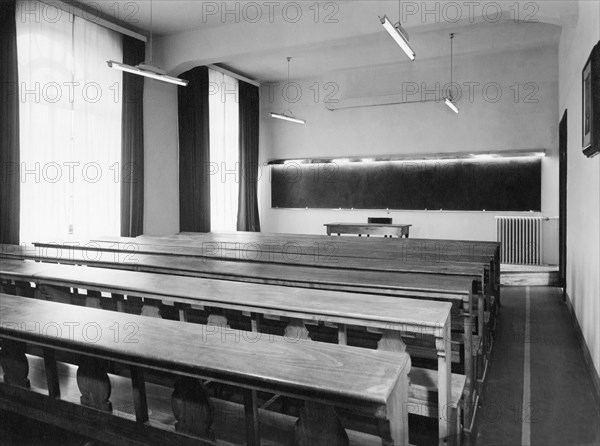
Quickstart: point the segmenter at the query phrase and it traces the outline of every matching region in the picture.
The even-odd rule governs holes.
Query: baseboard
[[[599,406],[600,404],[600,375],[596,369],[589,349],[584,337],[578,320],[575,313],[568,293],[565,292],[565,302],[570,315],[585,358],[586,364],[593,382],[595,391],[594,396]]]

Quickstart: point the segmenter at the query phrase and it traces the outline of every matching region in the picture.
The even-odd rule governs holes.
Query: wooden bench
[[[317,289],[324,289],[435,300],[445,300],[453,303],[453,327],[463,335],[455,340],[463,346],[463,361],[464,373],[469,377],[467,385],[471,398],[470,405],[475,407],[483,384],[485,364],[483,339],[483,300],[481,295],[475,312],[471,295],[473,277],[406,273],[392,273],[367,270],[354,271],[253,262],[226,261],[209,258],[166,256],[136,254],[128,260],[129,254],[116,252],[88,251],[72,247],[56,251],[52,248],[39,248],[31,250],[5,247],[4,253],[12,252],[13,257],[65,263],[109,266],[117,268],[258,283],[265,283]],[[477,336],[472,336],[469,327],[473,327],[473,316],[478,314]],[[468,406],[465,411],[468,419],[472,412]],[[120,257],[123,262],[112,262]],[[57,255],[49,255],[51,251]]]
[[[106,249],[133,250],[140,252],[160,254],[171,254],[175,249],[178,255],[193,255],[207,257],[215,257],[254,261],[296,264],[324,267],[340,267],[356,269],[376,269],[419,272],[423,269],[429,272],[437,268],[439,274],[474,274],[481,275],[481,293],[494,296],[496,302],[499,302],[499,249],[498,243],[484,242],[470,243],[461,241],[413,239],[409,242],[393,242],[388,246],[380,240],[366,243],[355,243],[346,238],[342,240],[325,236],[315,236],[287,234],[237,233],[219,234],[209,233],[197,235],[182,235],[163,237],[151,237],[143,236],[135,238],[113,237],[105,237],[91,240],[92,244],[98,248]],[[51,246],[51,244],[40,242],[37,246]],[[480,243],[485,245],[485,248],[478,247]],[[477,271],[478,265],[484,271]]]
[[[67,243],[45,242],[35,242],[40,256],[47,257],[60,253],[63,257],[71,252],[76,256],[79,250],[89,251],[89,258],[114,258],[115,262],[135,261],[139,255],[146,254],[219,259],[224,260],[305,266],[325,268],[410,273],[421,274],[432,274],[444,276],[455,276],[471,278],[477,281],[476,293],[481,295],[482,311],[485,305],[489,306],[492,286],[488,281],[484,265],[468,263],[426,263],[398,260],[338,257],[334,253],[325,251],[312,254],[299,254],[292,250],[288,252],[278,249],[259,251],[248,245],[230,245],[229,249],[213,243],[197,246],[184,245],[180,242],[172,245],[157,245],[150,241],[140,242],[136,239],[118,238],[129,242],[110,242],[104,241],[82,242],[76,245]]]
[[[227,439],[215,438],[215,419],[227,424],[228,413],[217,412],[225,406],[211,400],[201,380],[207,379],[239,387],[244,395],[243,422],[218,431],[224,435],[231,430],[244,432],[244,444],[261,445],[261,422],[266,416],[257,409],[256,391],[272,392],[303,400],[304,405],[291,433],[294,444],[349,445],[349,436],[337,417],[334,406],[379,420],[380,445],[408,445],[407,413],[407,375],[411,362],[407,354],[391,353],[302,341],[292,343],[280,337],[259,338],[252,342],[222,342],[219,338],[199,336],[197,326],[87,308],[76,308],[59,303],[39,301],[15,296],[0,295],[2,349],[0,354],[3,376],[0,386],[0,407],[103,441],[118,444],[193,444],[212,445],[231,444]],[[171,398],[173,425],[157,418],[153,404],[161,395],[153,394],[144,377],[149,369],[177,376]],[[106,360],[127,365],[132,373],[128,388],[124,390],[123,381],[107,374]],[[28,347],[42,348],[45,379],[34,379],[29,363],[39,370],[40,361],[27,356]],[[77,372],[55,359],[61,350],[78,356]],[[133,324],[137,329],[135,336],[127,341],[115,338],[115,328]],[[134,410],[134,416],[114,410],[113,401],[128,398]],[[73,395],[73,377],[80,391]],[[95,330],[85,330],[90,324]]]
[[[169,236],[141,236],[136,239],[141,244],[145,240],[155,243],[160,241],[167,242],[171,244],[181,242],[188,244],[207,243],[236,243],[246,245],[247,249],[251,249],[251,245],[259,244],[273,246],[281,246],[292,245],[296,248],[302,248],[306,254],[311,254],[313,249],[317,248],[339,256],[366,258],[380,258],[409,260],[440,263],[441,262],[480,262],[489,263],[490,273],[494,294],[499,302],[500,242],[458,240],[438,239],[397,239],[391,240],[371,239],[367,242],[356,238],[332,238],[320,235],[236,232],[230,233],[182,233]],[[114,237],[104,237],[93,240],[101,241],[126,242],[124,238]]]
[[[470,339],[468,327],[473,326],[473,316],[478,314],[479,332],[483,332],[483,303],[481,298],[476,312],[474,311],[472,298],[473,278],[443,275],[404,273],[390,273],[375,271],[354,271],[251,262],[239,262],[210,259],[202,259],[191,257],[141,255],[135,255],[135,262],[123,262],[111,266],[118,268],[199,277],[213,278],[256,283],[263,283],[317,289],[322,289],[414,298],[449,301],[453,303],[453,327],[463,333],[463,342],[476,344],[470,351],[477,353],[479,340],[482,336],[476,336],[478,341],[473,343]],[[33,251],[17,250],[13,251],[14,257],[56,262],[106,266],[105,257],[113,260],[114,254],[101,252],[86,255],[86,251],[70,249],[57,256],[47,256],[37,255],[38,249]],[[465,351],[465,373],[469,376],[473,376],[475,371]],[[476,381],[473,377],[469,382],[469,386]]]
[[[339,344],[348,343],[347,328],[353,326],[379,330],[384,334],[378,344],[379,349],[403,352],[406,347],[399,335],[403,333],[421,340],[431,339],[430,343],[437,361],[437,371],[415,376],[410,388],[429,388],[428,393],[416,393],[413,400],[421,402],[410,407],[412,412],[421,415],[438,417],[440,434],[444,437],[457,431],[454,423],[463,392],[470,395],[465,389],[466,377],[450,373],[450,303],[422,301],[413,299],[272,286],[146,273],[28,262],[4,261],[0,269],[0,278],[21,283],[36,282],[36,296],[68,303],[79,301],[93,307],[107,307],[98,292],[110,293],[117,301],[112,307],[124,310],[124,296],[143,296],[141,315],[160,317],[161,302],[177,304],[181,321],[187,321],[190,306],[205,306],[246,312],[252,316],[251,326],[253,331],[260,332],[264,316],[273,315],[290,319],[285,332],[289,337],[307,339],[310,334],[303,323],[307,321],[331,323],[337,326]],[[227,327],[228,321],[224,314],[208,315],[208,323]],[[85,296],[74,294],[70,288],[88,290]],[[17,286],[16,294],[33,295],[26,290],[20,291]],[[436,379],[431,378],[431,373],[435,373]],[[457,388],[450,387],[452,382]]]
[[[486,355],[490,354],[492,335],[499,298],[499,244],[495,242],[476,242],[456,240],[442,240],[414,239],[410,242],[387,243],[380,240],[367,243],[353,243],[352,239],[334,240],[324,236],[289,234],[275,234],[236,232],[232,233],[185,233],[164,237],[142,236],[137,238],[107,237],[95,239],[92,243],[107,249],[130,247],[145,253],[150,251],[183,255],[198,255],[264,262],[272,262],[327,267],[449,275],[474,275],[479,284],[476,291],[480,296],[480,313],[478,317],[478,336],[487,342],[481,345]],[[484,320],[489,320],[491,324],[485,325]],[[488,313],[484,317],[484,307]]]
[[[145,253],[158,253],[187,256],[198,256],[296,265],[358,270],[409,272],[424,274],[474,276],[478,283],[478,303],[476,341],[473,351],[477,354],[477,370],[471,368],[477,376],[478,388],[482,390],[493,337],[497,307],[500,301],[499,278],[499,244],[495,242],[485,242],[454,240],[416,239],[390,242],[381,240],[358,241],[354,238],[332,239],[323,235],[273,234],[236,232],[232,233],[186,233],[164,237],[142,236],[137,238],[107,237],[94,239],[91,243],[105,249],[122,249],[126,247]],[[472,406],[477,407],[476,393],[472,391]]]

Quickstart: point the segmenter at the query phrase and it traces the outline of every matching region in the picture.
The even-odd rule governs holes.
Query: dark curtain
[[[0,243],[18,244],[20,227],[20,198],[19,165],[20,161],[18,77],[16,29],[15,13],[16,1],[8,1],[0,1]]]
[[[257,190],[259,174],[258,156],[259,148],[259,88],[243,81],[239,81],[239,144],[240,178],[237,223],[237,230],[260,232],[260,223],[258,209]]]
[[[144,77],[124,72],[123,77],[122,118],[122,150],[121,161],[122,165],[121,198],[121,236],[134,237],[143,234],[144,192],[144,142],[143,107]],[[145,43],[139,40],[128,36],[123,36],[123,63],[131,65],[137,65],[145,60]]]
[[[209,84],[208,67],[204,66],[194,68],[178,76],[189,81],[188,86],[178,88],[179,147],[179,186],[180,208],[180,231],[199,232],[210,232],[210,173],[209,101]]]

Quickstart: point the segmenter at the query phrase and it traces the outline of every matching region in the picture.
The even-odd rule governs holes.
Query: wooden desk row
[[[485,301],[485,307],[489,313],[489,327],[495,327],[495,317],[500,300],[500,246],[498,242],[431,239],[377,239],[361,240],[355,237],[330,237],[317,235],[234,232],[230,233],[184,233],[168,236],[142,236],[137,238],[107,237],[95,239],[91,242],[106,249],[127,247],[140,252],[230,258],[241,260],[351,269],[367,269],[371,270],[475,276],[479,287],[475,290]],[[483,313],[478,328],[483,329]]]
[[[233,233],[184,233],[172,236],[156,237],[143,236],[138,238],[108,237],[93,239],[92,243],[103,249],[118,248],[147,253],[186,255],[253,261],[282,263],[324,267],[340,267],[352,269],[369,269],[420,272],[425,268],[440,274],[481,274],[481,293],[494,297],[495,304],[499,304],[499,244],[495,242],[473,242],[448,240],[406,239],[358,241],[354,238],[346,237],[341,238],[311,235],[250,233],[237,232]],[[473,267],[480,267],[482,271],[474,271]]]
[[[483,333],[483,301],[481,295],[477,306],[473,299],[473,277],[426,274],[382,272],[371,270],[350,271],[342,269],[322,268],[251,262],[241,262],[204,258],[137,254],[133,257],[121,256],[122,262],[116,262],[119,252],[89,251],[72,248],[55,252],[55,256],[50,256],[50,251],[43,248],[29,249],[5,246],[3,250],[6,256],[36,260],[97,266],[207,278],[315,289],[340,291],[448,302],[452,304],[453,326],[458,332],[455,345],[460,348],[456,362],[462,361],[460,372],[467,376],[467,401],[476,401],[477,372],[474,357],[480,349],[479,345],[483,338],[479,333]],[[475,341],[472,332],[474,317],[477,313],[480,327],[476,332]],[[470,407],[465,412],[470,416]]]
[[[120,249],[126,246],[138,252],[234,259],[238,260],[343,269],[405,272],[465,276],[476,276],[478,300],[477,332],[482,341],[483,355],[489,355],[495,318],[500,301],[500,285],[499,243],[493,242],[429,239],[360,239],[356,237],[331,237],[316,235],[236,232],[232,233],[185,233],[162,237],[144,236],[133,239],[114,237],[96,238],[92,243],[98,243],[101,249]],[[485,369],[482,359],[480,368]]]
[[[151,239],[115,238],[115,241],[93,241],[74,244],[67,242],[35,242],[39,255],[44,257],[55,256],[65,257],[82,250],[88,250],[90,259],[99,258],[106,259],[103,253],[114,253],[112,257],[115,262],[134,262],[143,254],[155,255],[176,256],[180,258],[196,258],[240,261],[264,264],[272,264],[344,270],[351,270],[352,275],[358,270],[402,273],[425,274],[430,278],[432,274],[443,276],[453,276],[476,280],[477,286],[475,291],[480,297],[480,309],[479,328],[483,329],[483,315],[484,307],[490,308],[492,284],[488,282],[485,265],[481,264],[463,263],[459,264],[447,262],[439,263],[416,262],[370,258],[340,257],[329,255],[320,255],[298,254],[295,250],[293,254],[278,250],[254,250],[245,245],[230,245],[227,249],[210,243],[199,246],[180,241],[171,245],[167,241],[157,244]]]
[[[318,235],[236,232],[232,233],[184,233],[168,236],[141,236],[136,238],[135,243],[142,244],[197,247],[211,244],[225,251],[233,249],[258,250],[269,252],[280,252],[284,249],[289,257],[300,254],[314,257],[318,256],[324,261],[336,257],[372,258],[435,263],[446,263],[450,262],[455,264],[479,262],[494,264],[499,261],[499,244],[495,242],[479,242],[455,240],[433,239],[361,239],[353,237],[331,237]],[[92,238],[92,241],[130,243],[135,239],[117,237]],[[499,269],[494,269],[494,276],[499,275]]]
[[[366,445],[385,444],[402,446],[408,444],[407,413],[407,373],[411,363],[408,355],[302,341],[291,343],[282,338],[259,339],[252,343],[222,343],[218,337],[200,338],[195,325],[87,308],[77,308],[78,321],[94,323],[101,331],[93,340],[80,329],[65,329],[73,324],[72,306],[1,294],[0,301],[2,350],[0,356],[4,376],[0,381],[0,407],[106,442],[122,444],[225,445],[235,442],[255,446],[274,442],[267,437],[268,426],[280,420],[279,430],[287,433],[287,439],[274,439],[281,444],[299,444]],[[305,401],[295,424],[278,414],[268,414],[256,406],[256,391],[275,392]],[[333,407],[344,408],[378,420],[379,439],[344,430]],[[230,403],[209,398],[202,379],[238,386],[244,395],[244,405],[239,410]],[[172,390],[145,382],[145,373],[155,371],[176,375]],[[136,337],[129,342],[116,342],[111,330],[128,324],[137,326]],[[130,370],[130,379],[107,374],[107,360],[125,364]],[[56,360],[63,351],[78,355],[78,367]],[[25,353],[36,348],[42,351],[44,361]],[[231,438],[239,425],[244,426],[244,438]],[[122,410],[124,405],[133,406],[133,415]],[[60,331],[43,327],[64,327]]]
[[[412,299],[323,291],[186,277],[180,277],[138,272],[5,260],[2,264],[0,276],[5,282],[5,291],[11,291],[6,280],[15,281],[17,294],[29,294],[25,282],[35,282],[36,296],[70,303],[73,298],[86,301],[87,305],[101,307],[103,298],[92,291],[110,293],[120,301],[115,305],[124,307],[123,296],[143,296],[142,315],[160,316],[160,301],[178,305],[181,320],[187,320],[186,310],[192,306],[203,305],[214,308],[242,311],[252,315],[252,331],[260,332],[264,316],[272,315],[289,318],[289,324],[285,332],[287,339],[308,339],[305,321],[335,323],[338,328],[338,340],[340,344],[347,344],[347,327],[352,326],[376,329],[383,332],[378,349],[399,352],[405,351],[405,345],[399,334],[412,335],[420,339],[430,339],[431,348],[437,352],[437,372],[414,369],[409,396],[409,411],[422,415],[438,417],[440,433],[444,437],[456,433],[457,409],[465,383],[464,375],[450,375],[450,302],[428,302]],[[208,323],[227,327],[228,322],[222,313],[209,316]],[[88,290],[86,297],[74,295],[70,288],[82,288]],[[210,336],[217,334],[212,328],[206,332]],[[224,334],[236,337],[235,333]]]
[[[368,237],[371,235],[382,235],[385,237],[391,237],[395,236],[409,238],[409,228],[413,225],[407,224],[375,223],[329,223],[324,225],[326,228],[327,235],[337,234],[338,236],[342,234],[354,234],[360,236],[365,235]]]
[[[298,236],[266,234],[232,233],[234,234],[181,235],[168,237],[127,239],[116,238],[104,239],[92,243],[92,252],[105,254],[111,253],[123,260],[128,248],[133,248],[130,259],[142,260],[136,269],[183,274],[280,284],[294,286],[339,289],[377,294],[397,295],[407,291],[394,289],[395,279],[382,280],[391,272],[403,272],[405,279],[411,274],[423,275],[430,282],[432,275],[446,277],[476,278],[479,290],[486,290],[486,294],[491,294],[495,286],[491,283],[494,255],[481,254],[478,262],[451,262],[437,256],[436,251],[441,252],[437,242],[448,242],[450,246],[468,246],[463,257],[470,260],[479,254],[476,244],[468,242],[416,240],[412,239],[418,248],[411,256],[414,260],[394,259],[387,240],[382,246],[382,240],[359,241],[344,239],[333,243],[328,237],[310,236]],[[483,296],[479,295],[480,303],[477,307],[477,333],[480,340],[483,336]],[[245,269],[240,275],[239,265],[261,265],[262,273],[255,268]],[[231,271],[220,273],[224,257],[229,260]],[[465,312],[463,300],[463,317],[475,314],[473,306]],[[353,280],[357,273],[372,273],[372,278],[359,277]],[[422,261],[424,251],[430,258],[442,261],[426,262]],[[493,251],[498,244],[484,244],[484,248]],[[434,291],[428,286],[420,293],[432,295]],[[328,274],[320,278],[316,270],[327,270]],[[471,354],[464,354],[465,363],[470,362]],[[449,285],[439,283],[438,292]],[[203,262],[210,264],[203,269],[197,265]],[[465,351],[473,343],[466,341],[464,345]],[[39,244],[55,249],[55,244]],[[147,262],[151,257],[154,264],[151,268]],[[181,265],[182,258],[187,265]],[[464,339],[471,335],[464,333]],[[470,394],[474,396],[475,392],[471,389]],[[167,266],[170,262],[177,265]]]

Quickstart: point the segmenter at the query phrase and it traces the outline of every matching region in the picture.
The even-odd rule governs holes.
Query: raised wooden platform
[[[523,265],[501,264],[500,281],[503,286],[559,286],[559,275],[558,266],[554,265]]]

